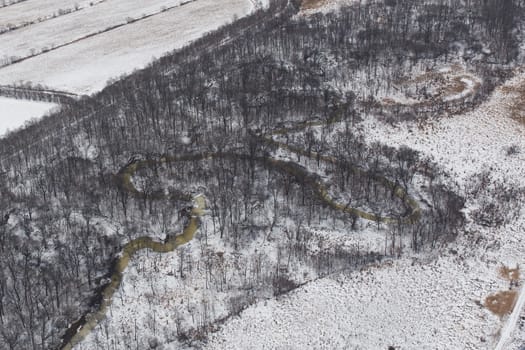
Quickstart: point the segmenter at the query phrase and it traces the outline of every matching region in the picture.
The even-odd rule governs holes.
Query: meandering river
[[[261,162],[266,166],[282,171],[301,180],[313,189],[321,200],[333,209],[355,215],[367,220],[389,223],[400,220],[406,223],[412,223],[418,220],[420,216],[420,209],[417,201],[409,196],[405,190],[385,177],[374,175],[373,180],[391,189],[394,195],[402,200],[410,209],[410,213],[402,218],[384,217],[355,208],[349,207],[343,203],[339,203],[331,196],[323,183],[317,176],[301,166],[293,162],[269,157],[253,157],[244,154],[228,153],[202,153],[177,156],[165,156],[156,160],[141,160],[132,162],[124,167],[118,174],[120,185],[129,192],[137,196],[145,195],[135,187],[131,178],[139,169],[153,166],[157,164],[173,162],[180,162],[192,160],[202,160],[215,157],[248,158]],[[111,282],[102,289],[100,306],[95,312],[85,315],[67,330],[61,350],[71,350],[85,338],[105,317],[114,295],[122,283],[123,274],[134,254],[143,249],[150,249],[156,252],[163,253],[172,252],[178,247],[192,240],[199,227],[200,217],[205,214],[206,200],[202,193],[193,197],[194,205],[190,214],[190,220],[180,235],[167,239],[164,243],[155,241],[150,237],[140,237],[127,243],[114,264]],[[296,154],[325,162],[336,162],[337,160],[329,156],[323,156],[275,141],[272,136],[299,131],[307,127],[321,125],[327,122],[310,122],[298,124],[292,127],[275,131],[266,137],[260,137],[263,141]],[[340,113],[336,112],[335,117],[329,119],[328,124],[337,121]],[[354,166],[353,171],[358,172],[364,172],[359,168]],[[190,200],[192,196],[188,195],[186,199]]]

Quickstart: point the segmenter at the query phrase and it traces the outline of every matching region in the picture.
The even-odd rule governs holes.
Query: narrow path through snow
[[[495,348],[495,350],[505,350],[507,345],[512,339],[512,334],[515,329],[519,319],[519,316],[525,304],[525,286],[521,285],[520,291],[518,299],[510,316],[503,328],[501,336],[498,343]]]

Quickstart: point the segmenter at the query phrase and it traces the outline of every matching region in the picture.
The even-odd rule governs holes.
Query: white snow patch
[[[191,143],[191,141],[190,137],[186,136],[182,136],[180,139],[180,142],[184,144],[186,144],[186,145]]]
[[[12,98],[0,97],[0,136],[4,135],[7,132],[22,127],[27,122],[34,119],[39,118],[52,111],[57,105],[53,103],[22,100]]]
[[[476,83],[473,79],[465,77],[464,77],[460,79],[460,81],[465,84],[465,88],[460,92],[457,94],[453,95],[445,96],[443,100],[447,102],[458,100],[462,99],[474,93],[474,89],[476,85]]]

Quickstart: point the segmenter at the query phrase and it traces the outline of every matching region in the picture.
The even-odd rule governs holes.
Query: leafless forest
[[[70,325],[97,307],[106,276],[111,274],[113,261],[126,241],[156,230],[172,234],[185,225],[180,210],[190,204],[191,195],[184,191],[197,183],[208,200],[216,234],[238,251],[254,236],[274,227],[257,225],[257,206],[271,204],[276,223],[284,218],[294,223],[296,242],[287,247],[303,263],[315,266],[320,277],[340,269],[351,269],[376,260],[401,254],[396,247],[397,237],[409,238],[413,251],[453,241],[463,224],[463,198],[441,182],[445,172],[410,148],[396,149],[380,144],[367,145],[354,129],[370,112],[381,116],[387,124],[409,119],[421,124],[428,118],[444,118],[477,105],[510,74],[508,68],[518,60],[518,29],[524,3],[520,0],[388,0],[351,6],[326,15],[297,16],[301,2],[278,0],[267,9],[242,18],[157,61],[145,69],[114,82],[97,95],[63,103],[62,110],[0,140],[0,349],[58,349]],[[354,212],[340,210],[321,196],[318,184],[324,181],[331,196],[342,198],[347,206],[372,215],[387,232],[388,249],[380,254],[360,252],[312,256],[303,249],[303,228],[314,222],[345,222],[350,233],[363,218]],[[419,87],[399,84],[417,71],[429,71],[457,56],[462,51],[465,65],[483,79],[475,93],[460,100],[429,99],[433,102],[414,105],[384,104],[379,97],[401,92],[426,95]],[[278,296],[298,284],[275,271],[267,271],[271,292]],[[489,202],[490,214],[479,213],[488,226],[501,224],[512,213]],[[135,173],[136,193],[128,189],[122,175],[128,165],[147,160],[150,165]],[[286,150],[293,159],[277,160],[276,150]],[[418,216],[408,219],[416,209],[407,199],[417,203]],[[187,155],[185,161],[161,161]],[[231,313],[239,312],[240,306],[232,302]],[[45,94],[34,93],[32,98],[50,98]],[[309,167],[296,164],[309,158]],[[510,202],[512,193],[497,203]],[[323,126],[314,133],[313,126]]]

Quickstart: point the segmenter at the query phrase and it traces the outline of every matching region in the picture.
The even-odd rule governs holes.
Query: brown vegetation
[[[512,312],[517,296],[517,292],[514,290],[510,290],[506,291],[502,291],[495,294],[489,295],[485,300],[484,306],[496,315],[502,317]]]
[[[519,83],[519,85],[515,86],[511,86],[503,87],[502,91],[513,96],[513,98],[509,108],[511,113],[511,117],[521,123],[525,124],[525,81]]]
[[[506,266],[502,266],[499,270],[499,273],[502,278],[511,282],[515,282],[519,281],[520,277],[520,272],[518,267],[512,269]]]
[[[433,106],[439,101],[446,104],[455,104],[456,100],[448,101],[446,99],[460,94],[464,91],[468,92],[464,97],[457,100],[464,100],[470,98],[477,94],[481,87],[479,79],[474,75],[467,72],[460,65],[451,65],[447,71],[441,71],[429,70],[414,77],[407,77],[399,79],[395,82],[395,86],[400,86],[405,92],[406,97],[410,97],[416,101],[412,106]],[[390,106],[396,104],[395,100],[387,97],[382,100],[382,106]],[[473,86],[471,89],[466,81],[473,81]],[[427,87],[422,89],[420,87]]]
[[[301,9],[303,10],[307,10],[319,8],[327,2],[327,0],[303,0],[302,2]]]

